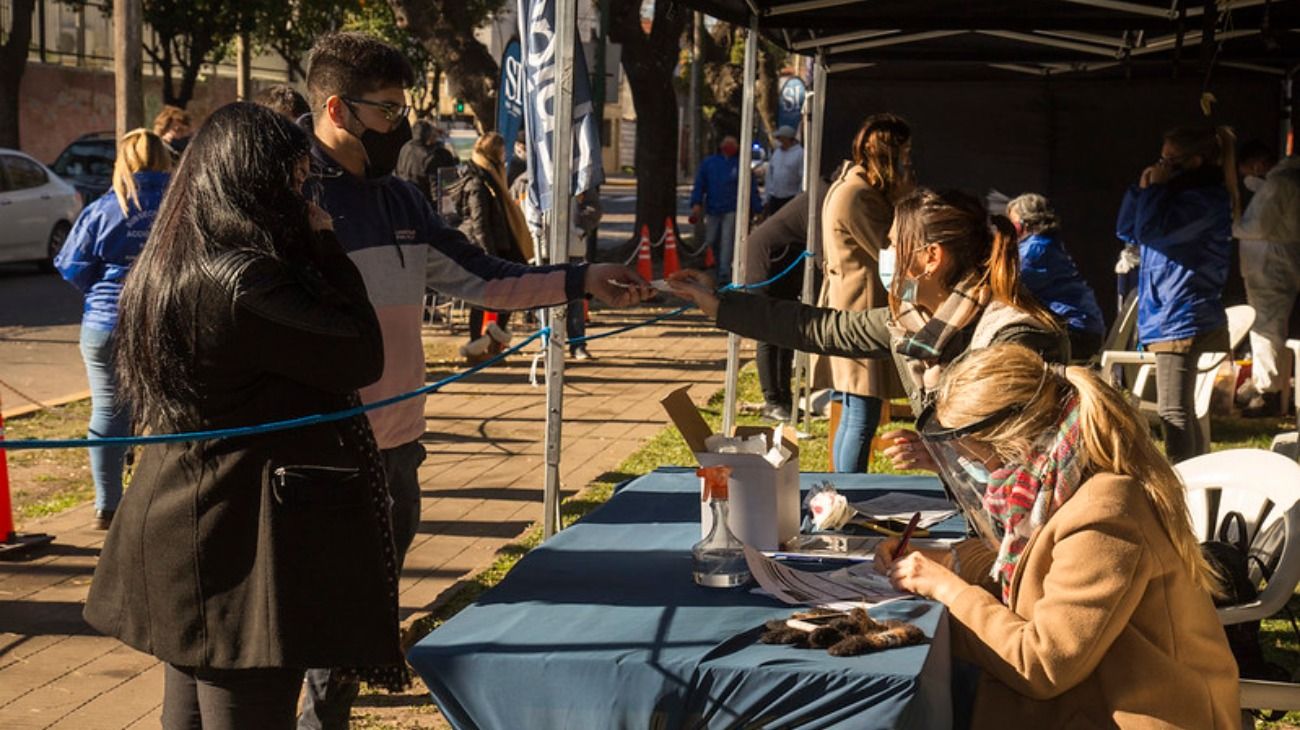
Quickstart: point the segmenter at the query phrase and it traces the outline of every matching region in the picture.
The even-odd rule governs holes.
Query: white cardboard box
[[[666,396],[661,403],[702,466],[726,465],[732,468],[729,482],[730,526],[734,534],[748,545],[760,550],[777,550],[799,531],[800,505],[798,443],[791,430],[781,425],[773,427],[738,426],[732,435],[742,436],[758,434],[766,435],[769,449],[777,438],[791,454],[779,467],[757,454],[717,454],[706,451],[705,440],[714,433],[689,397],[689,386],[684,386]],[[705,536],[712,527],[712,513],[707,503],[701,502],[701,537]]]

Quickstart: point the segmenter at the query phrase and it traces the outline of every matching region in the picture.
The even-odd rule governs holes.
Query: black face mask
[[[356,135],[362,144],[367,156],[366,177],[372,179],[384,177],[392,173],[396,166],[401,148],[412,139],[410,124],[404,117],[391,131],[385,133],[366,127],[361,135]]]

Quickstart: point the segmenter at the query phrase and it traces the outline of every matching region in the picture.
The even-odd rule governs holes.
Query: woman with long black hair
[[[147,446],[103,548],[84,612],[92,626],[166,662],[163,719],[164,728],[292,728],[305,666],[355,667],[368,681],[400,683],[395,561],[382,463],[364,416],[292,430]],[[358,404],[356,389],[377,380],[384,366],[380,330],[360,276],[334,238],[330,218],[299,192],[309,173],[306,133],[267,108],[237,102],[214,111],[187,149],[122,295],[117,370],[140,427],[159,433],[240,427],[342,409]]]

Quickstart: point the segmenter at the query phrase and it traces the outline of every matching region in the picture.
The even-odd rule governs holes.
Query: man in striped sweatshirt
[[[364,33],[337,33],[320,38],[311,52],[307,82],[312,114],[299,121],[314,135],[312,158],[316,201],[332,216],[337,237],[363,277],[383,333],[385,364],[380,380],[360,391],[366,404],[416,389],[425,384],[425,364],[421,336],[425,285],[487,309],[510,310],[558,305],[590,295],[616,306],[631,306],[655,294],[646,282],[626,267],[610,264],[586,264],[533,267],[502,261],[471,245],[461,232],[444,224],[415,185],[392,175],[401,147],[411,139],[405,92],[414,82],[412,68],[399,51]],[[417,471],[426,454],[420,439],[425,434],[424,397],[417,397],[369,413],[371,425],[384,458],[391,498],[394,539],[400,561],[419,526],[420,494]],[[334,670],[309,670],[300,729],[346,728],[357,685]]]

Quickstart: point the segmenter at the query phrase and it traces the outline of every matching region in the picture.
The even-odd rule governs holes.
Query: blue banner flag
[[[555,128],[555,100],[558,90],[555,37],[556,0],[517,0],[524,84],[523,113],[528,145],[528,167],[531,177],[528,202],[543,211],[552,209],[553,167],[552,163]],[[573,134],[573,195],[589,190],[603,181],[600,140],[590,90],[590,81],[584,55],[575,32],[574,67],[573,128],[565,133]]]
[[[777,127],[788,126],[798,131],[802,120],[802,110],[806,92],[805,83],[795,75],[786,78],[780,88],[777,116]]]
[[[501,59],[500,67],[501,73],[498,91],[497,118],[496,128],[505,141],[508,159],[514,157],[515,141],[523,125],[524,110],[523,105],[523,78],[519,39],[512,39],[506,46]]]

